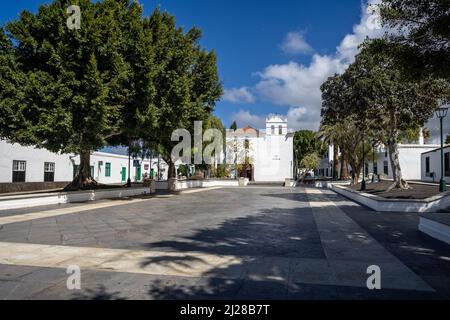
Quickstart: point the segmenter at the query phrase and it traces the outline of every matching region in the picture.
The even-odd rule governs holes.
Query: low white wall
[[[434,238],[444,242],[448,244],[450,244],[450,226],[446,225],[430,219],[428,219],[425,217],[421,217],[420,219],[419,230],[424,233],[425,233]]]
[[[430,212],[437,212],[450,206],[450,192],[430,198],[422,200],[385,199],[380,197],[365,193],[363,195],[351,189],[339,185],[331,184],[329,188],[337,193],[379,212],[417,212],[421,213]]]
[[[150,192],[150,188],[133,188],[125,189],[114,189],[90,191],[70,192],[52,193],[28,195],[8,196],[0,197],[0,210],[9,210],[14,209],[57,204],[74,203],[106,199],[120,198],[134,196],[149,194]]]
[[[176,190],[183,190],[193,188],[200,188],[221,187],[235,187],[239,186],[238,181],[236,180],[178,180]],[[156,181],[156,190],[168,190],[168,181]]]

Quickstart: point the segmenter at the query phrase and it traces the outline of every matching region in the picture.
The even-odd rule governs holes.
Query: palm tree
[[[342,148],[345,137],[345,128],[342,124],[326,125],[322,124],[317,135],[319,139],[323,139],[324,142],[330,145],[334,145],[333,152],[333,179],[336,180],[339,178],[342,180],[347,179],[348,175],[348,171],[346,157],[346,152],[345,148]],[[338,174],[338,167],[339,149],[341,152],[340,160],[341,166],[339,177]]]

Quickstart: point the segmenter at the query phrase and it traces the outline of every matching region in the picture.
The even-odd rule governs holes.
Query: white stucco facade
[[[423,153],[421,156],[421,178],[423,181],[434,182],[439,182],[441,178],[441,147]],[[450,145],[447,145],[444,149],[444,177],[446,182],[450,184]]]
[[[18,144],[12,144],[2,140],[0,143],[0,183],[13,183],[13,167],[15,162],[16,164],[16,169],[24,170],[25,182],[44,182],[45,163],[50,163],[54,173],[53,182],[65,182],[72,181],[74,174],[74,166],[80,165],[79,156],[71,154],[56,154],[43,149],[22,146]],[[119,184],[125,182],[128,178],[128,156],[114,154],[101,152],[94,152],[91,156],[91,169],[94,179],[101,183],[108,184]],[[168,165],[161,159],[156,158],[151,160],[147,159],[143,160],[138,158],[141,170],[139,175],[139,168],[133,166],[133,158],[131,162],[131,181],[142,181],[144,175],[150,176],[151,169],[154,169],[155,178],[158,172],[158,161],[162,180],[166,180],[168,173]],[[20,166],[16,163],[20,161]]]
[[[402,170],[403,178],[406,180],[421,180],[421,154],[428,151],[435,149],[437,145],[422,144],[399,144],[399,156],[400,166]],[[391,165],[388,152],[385,150],[380,150],[377,154],[376,164],[377,173],[382,175],[386,178],[391,179],[393,178]],[[372,159],[368,159],[368,173],[373,173]]]
[[[423,180],[421,154],[435,149],[439,146],[432,144],[422,144],[398,144],[400,165],[404,179],[409,180]],[[391,179],[393,178],[391,165],[388,150],[383,146],[376,148],[375,170],[374,171],[373,159],[370,154],[366,160],[366,175],[369,175],[373,173],[377,174],[387,179]],[[318,176],[332,178],[333,156],[333,146],[330,146],[327,152],[321,160],[320,167],[318,171]],[[338,173],[340,169],[340,162],[338,165]],[[350,173],[351,167],[350,166],[349,171]]]
[[[244,158],[248,156],[250,160],[249,168],[247,173],[249,180],[257,182],[283,182],[287,179],[293,179],[293,173],[294,158],[293,149],[293,133],[288,128],[286,118],[277,115],[266,118],[266,129],[257,130],[250,127],[236,130],[236,132],[227,134],[227,158],[231,156],[232,160],[227,160],[227,164],[232,164],[236,158]],[[248,147],[243,156],[239,157],[230,145],[234,138],[239,146],[245,149],[245,141],[248,141]]]

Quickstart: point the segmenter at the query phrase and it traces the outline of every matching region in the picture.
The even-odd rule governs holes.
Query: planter
[[[242,187],[247,186],[249,182],[249,179],[247,178],[239,178],[238,183],[239,186]]]
[[[295,187],[296,185],[296,181],[292,179],[285,179],[285,187]]]
[[[169,178],[168,181],[168,190],[171,191],[177,191],[179,190],[178,179],[176,178]]]
[[[156,191],[156,181],[153,179],[145,179],[143,183],[144,187],[145,187],[149,188],[150,192],[151,193],[155,193]]]
[[[420,213],[433,212],[438,212],[447,208],[450,206],[450,192],[444,193],[425,199],[389,199],[383,198],[367,193],[358,192],[350,188],[347,188],[341,185],[330,183],[329,188],[339,194],[356,202],[372,209],[378,212],[416,212]]]
[[[147,187],[143,188],[119,188],[99,190],[68,192],[50,193],[26,195],[6,196],[0,197],[0,210],[9,210],[13,209],[49,205],[71,203],[76,203],[106,199],[113,199],[136,196],[149,194],[151,190]]]

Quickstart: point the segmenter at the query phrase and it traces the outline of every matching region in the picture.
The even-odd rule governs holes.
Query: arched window
[[[275,127],[273,124],[271,127],[271,134],[274,135],[275,135]]]
[[[283,134],[283,130],[282,125],[279,125],[279,135],[282,135]]]

